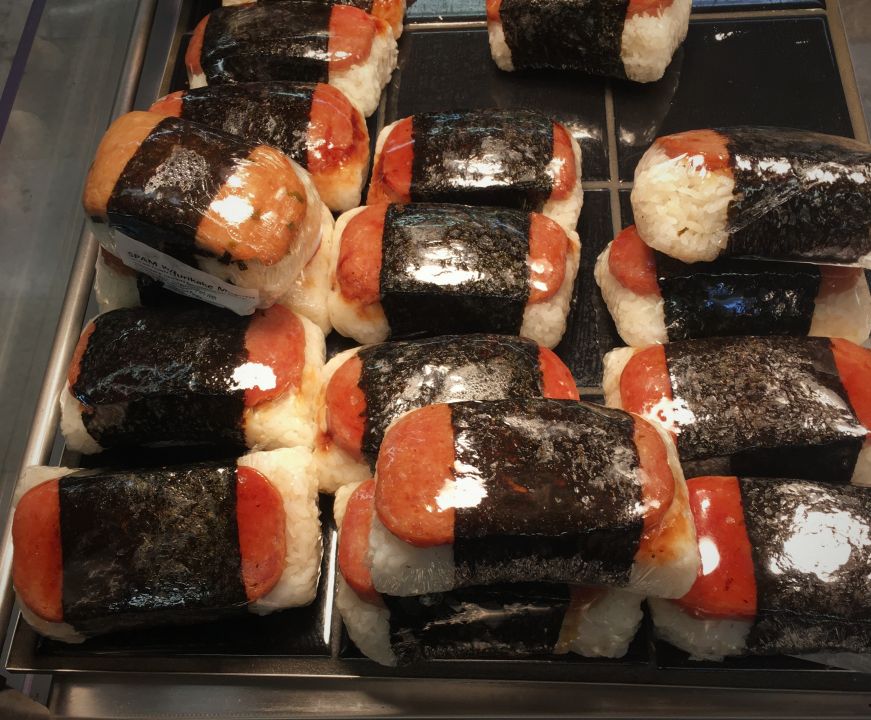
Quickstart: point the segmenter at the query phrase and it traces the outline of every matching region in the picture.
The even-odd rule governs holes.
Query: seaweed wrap
[[[651,247],[683,262],[711,261],[719,257],[742,256],[871,267],[871,146],[852,139],[792,129],[757,127],[735,127],[692,131],[658,138],[642,157],[636,169],[631,201],[639,236]]]
[[[621,337],[628,345],[637,346],[703,337],[755,335],[806,335],[844,338],[859,344],[864,343],[871,331],[871,294],[862,268],[726,258],[707,263],[686,264],[655,251],[643,242],[633,225],[619,233],[597,259],[594,275]]]
[[[580,399],[570,371],[554,353],[530,340],[500,335],[440,336],[418,341],[384,343],[349,350],[336,355],[324,367],[317,411],[320,435],[314,454],[322,492],[334,492],[338,486],[371,476],[386,427],[405,412],[433,403],[463,400],[490,400],[517,397],[547,397],[557,399]]]
[[[490,109],[444,113],[423,113],[404,118],[384,127],[378,136],[367,204],[429,202],[508,207],[540,212],[559,223],[567,232],[575,230],[583,201],[580,147],[565,126],[535,111]]]
[[[234,461],[142,470],[74,470],[52,467],[28,467],[19,483],[13,521],[13,582],[24,617],[39,633],[65,642],[79,642],[92,635],[125,629],[204,622],[238,612],[270,613],[277,610],[309,604],[315,597],[321,562],[321,538],[316,484],[309,470],[310,452],[302,447],[249,454]]]
[[[84,208],[95,222],[100,244],[127,264],[172,287],[175,291],[246,314],[273,304],[287,292],[316,251],[322,236],[332,231],[332,217],[319,198],[307,172],[274,147],[246,141],[183,119],[145,112],[131,112],[114,121],[103,137],[87,177],[84,194]]]
[[[484,402],[472,401],[431,405],[405,414],[387,428],[376,464],[375,515],[370,532],[371,579],[377,592],[400,596],[419,595],[471,586],[513,582],[537,582],[602,585],[655,596],[681,597],[693,583],[699,561],[682,472],[669,436],[642,418],[588,403],[542,399],[515,399]]]
[[[699,659],[720,660],[725,656],[744,655],[804,654],[822,652],[871,653],[871,544],[868,531],[871,524],[871,496],[866,489],[789,479],[767,479],[726,476],[705,476],[686,481],[702,557],[698,578],[689,593],[677,600],[651,599],[650,603],[657,635]]]
[[[333,211],[344,211],[358,206],[369,163],[369,135],[363,116],[338,89],[325,83],[275,82],[212,86],[175,92],[156,101],[148,112],[190,120],[245,139],[250,142],[275,146],[308,171],[321,199]]]
[[[498,67],[505,71],[532,69],[572,70],[641,82],[651,82],[661,79],[676,50],[686,37],[692,2],[688,0],[487,0],[487,22],[491,54]]]
[[[580,245],[576,232],[567,232],[544,215],[511,209],[413,203],[368,206],[347,212],[338,219],[334,236],[330,294],[328,304],[331,323],[337,331],[362,343],[382,342],[388,338],[416,338],[442,334],[495,333],[525,336],[547,347],[556,346],[564,332],[580,256]]]
[[[119,309],[99,316],[85,327],[70,365],[66,386],[61,392],[61,428],[69,449],[90,454],[112,447],[199,444],[264,449],[299,446],[313,447],[316,433],[314,410],[325,353],[324,336],[316,326],[280,305],[244,317],[199,303],[180,307]]]
[[[330,5],[336,4],[353,6],[368,13],[374,17],[384,21],[390,25],[394,35],[397,39],[401,36],[403,29],[403,23],[406,7],[406,0],[316,0]],[[247,4],[251,2],[257,2],[257,0],[223,0],[222,5],[226,7]],[[297,2],[309,0],[259,0],[261,2]]]
[[[398,54],[396,40],[389,23],[349,4],[332,4],[315,0],[289,2],[250,3],[237,7],[221,7],[205,16],[195,28],[185,55],[189,84],[192,89],[216,84],[281,80],[328,83],[339,90],[367,117],[377,109],[383,89],[396,66]]]
[[[383,665],[403,665],[423,660],[485,657],[514,658],[572,652],[589,657],[623,657],[642,619],[641,596],[620,590],[535,583],[506,584],[455,590],[448,593],[405,598],[379,595],[374,589],[366,561],[375,490],[374,481],[370,480],[341,488],[335,497],[334,512],[339,535],[337,591],[336,602],[350,637],[364,654]]]
[[[641,415],[673,434],[685,475],[728,474],[795,478],[826,482],[871,485],[871,452],[867,443],[871,421],[871,351],[838,338],[801,338],[783,337],[714,338],[682,341],[642,348],[618,348],[605,355],[604,386],[606,404]]]

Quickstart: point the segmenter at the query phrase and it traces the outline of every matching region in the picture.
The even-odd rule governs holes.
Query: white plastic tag
[[[225,282],[212,275],[190,266],[140,242],[113,228],[111,232],[115,242],[115,254],[128,266],[162,282],[167,288],[180,294],[231,310],[240,315],[251,315],[259,304],[260,299],[258,290],[241,288]]]

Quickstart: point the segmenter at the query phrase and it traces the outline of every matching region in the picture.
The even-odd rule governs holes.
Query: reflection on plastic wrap
[[[692,591],[678,602],[656,601],[652,604],[658,634],[700,659],[745,654],[765,655],[830,652],[863,653],[871,652],[871,621],[868,576],[871,565],[869,526],[871,519],[871,496],[862,488],[816,484],[808,481],[723,477],[705,477],[688,480],[702,558],[702,569]]]
[[[863,449],[869,422],[868,374],[871,370],[871,352],[846,341],[823,338],[756,337],[689,340],[637,350],[616,350],[608,357],[605,380],[607,404],[642,414],[674,434],[686,475],[739,474],[867,484],[871,481],[867,448]]]

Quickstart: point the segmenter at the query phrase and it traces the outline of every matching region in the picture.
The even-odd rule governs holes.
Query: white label
[[[260,302],[259,291],[252,289],[241,288],[225,282],[212,275],[190,266],[136,240],[113,228],[111,232],[115,242],[115,254],[128,266],[162,282],[167,288],[180,294],[231,310],[240,315],[248,315],[254,312]]]

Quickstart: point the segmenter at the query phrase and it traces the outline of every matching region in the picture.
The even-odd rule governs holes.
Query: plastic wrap
[[[297,444],[310,445],[314,436],[313,397],[324,355],[324,338],[314,326],[280,306],[245,317],[203,305],[185,307],[120,309],[101,315],[85,330],[72,363],[67,387],[62,391],[63,431],[70,447],[86,452],[111,447],[168,443],[274,447]]]
[[[690,263],[727,255],[871,267],[871,147],[850,139],[791,129],[739,127],[695,131],[659,138],[638,164],[632,197],[635,219],[642,237],[651,247]]]
[[[658,600],[653,607],[658,633],[697,657],[708,658],[745,654],[760,655],[828,652],[871,653],[871,619],[868,577],[871,566],[869,543],[871,499],[866,489],[802,481],[722,477],[690,479],[689,484],[704,566],[690,594],[674,604]],[[735,557],[736,547],[746,547],[746,557]]]
[[[844,355],[835,355],[829,338],[750,337],[694,340],[669,343],[664,350],[645,349],[627,363],[606,361],[606,390],[608,404],[639,412],[674,433],[685,475],[726,474],[798,478],[834,482],[868,482],[864,444],[868,430],[858,414],[865,411],[864,389],[867,385],[867,370],[861,368],[865,351],[841,340],[843,347],[852,347],[855,360],[850,362],[850,387],[845,388]]]
[[[318,245],[323,221],[322,206],[307,174],[279,151],[266,145],[253,145],[236,138],[178,118],[138,112],[123,116],[112,125],[102,140],[87,180],[83,204],[94,220],[106,222],[112,230],[97,233],[101,244],[127,264],[168,284],[181,293],[231,308],[243,315],[258,307],[267,307],[288,290]]]
[[[627,587],[658,580],[650,578],[669,566],[687,564],[694,578],[697,559],[693,546],[685,558],[681,542],[692,530],[684,527],[685,496],[680,472],[665,440],[642,419],[586,403],[533,399],[432,405],[401,417],[386,433],[377,464],[377,520],[373,524],[370,541],[373,580],[377,591],[404,596],[473,585],[523,581],[588,583]],[[679,529],[672,528],[673,543],[664,560],[651,548],[661,540],[661,530],[675,521],[680,514]],[[657,591],[668,595],[672,578],[662,579]],[[685,577],[676,578],[678,587],[688,587]]]

